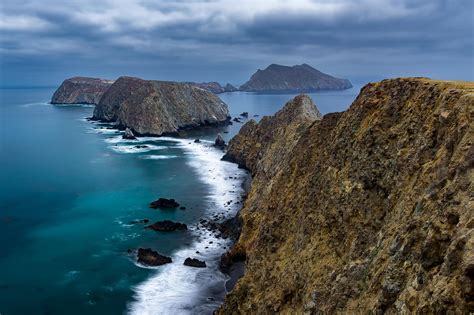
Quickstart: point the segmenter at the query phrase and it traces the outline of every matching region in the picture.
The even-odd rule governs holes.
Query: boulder
[[[176,199],[172,199],[160,198],[159,199],[150,203],[149,207],[154,209],[159,208],[175,208],[179,207],[179,203],[174,200]]]
[[[192,267],[201,268],[205,268],[206,266],[206,265],[205,261],[203,261],[193,258],[188,257],[188,258],[185,259],[184,264],[184,265]]]
[[[158,266],[173,262],[171,258],[160,254],[158,252],[154,251],[150,248],[142,249],[144,248],[140,248],[138,249],[137,258],[138,256],[137,262],[147,266]]]
[[[132,140],[136,140],[136,138],[132,131],[128,128],[126,128],[124,133],[122,137],[124,139]]]
[[[214,146],[220,149],[224,149],[226,146],[226,144],[220,133],[219,133],[216,138],[215,141]]]
[[[166,232],[170,232],[178,230],[187,230],[187,225],[182,223],[170,221],[171,220],[166,220],[162,221],[159,221],[145,227],[147,229],[151,229],[155,231]]]

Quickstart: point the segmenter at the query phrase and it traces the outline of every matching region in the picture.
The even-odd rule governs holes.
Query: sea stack
[[[129,77],[120,77],[106,92],[94,110],[93,119],[108,122],[114,122],[121,128],[130,128],[135,135],[156,135],[173,134],[184,129],[192,129],[204,126],[227,124],[230,118],[227,105],[211,92],[185,83],[146,80]]]
[[[251,187],[241,213],[242,229],[238,241],[224,257],[226,263],[243,256],[246,260],[245,273],[225,299],[217,314],[357,314],[361,313],[388,314],[448,313],[467,314],[473,311],[474,255],[474,215],[472,193],[474,189],[474,127],[472,115],[474,108],[474,82],[438,81],[420,78],[401,78],[367,84],[347,111],[317,117],[306,96],[298,96],[273,117],[264,117],[260,123],[251,121],[244,125],[237,136],[229,142],[226,158],[250,170],[253,176]]]
[[[293,93],[310,92],[322,90],[341,90],[353,87],[349,80],[336,78],[321,72],[306,64],[290,66],[272,64],[263,70],[259,70],[251,76],[250,80],[240,87],[240,91],[259,92],[286,92]]]
[[[51,104],[98,104],[102,96],[112,84],[115,81],[96,78],[80,77],[75,77],[64,80],[60,87],[55,92],[52,97]]]

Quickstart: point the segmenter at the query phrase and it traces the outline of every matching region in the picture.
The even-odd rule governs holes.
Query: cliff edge
[[[420,78],[402,78],[367,84],[347,111],[325,115],[321,120],[314,112],[304,119],[285,108],[272,118],[264,118],[260,123],[248,122],[230,143],[225,159],[234,161],[253,172],[253,183],[240,214],[243,224],[240,238],[226,256],[246,259],[246,272],[226,298],[218,314],[321,313],[466,313],[474,311],[474,123],[474,83],[432,80]],[[290,104],[310,103],[306,96],[297,96]]]

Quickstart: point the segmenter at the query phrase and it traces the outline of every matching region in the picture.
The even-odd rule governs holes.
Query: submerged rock
[[[173,199],[159,198],[159,199],[150,203],[149,207],[152,208],[156,209],[157,208],[176,208],[180,206],[178,202],[175,201],[175,199]]]
[[[165,220],[163,221],[159,221],[145,227],[147,229],[151,229],[155,231],[168,232],[179,230],[187,230],[187,225],[182,223],[170,221],[171,220]]]
[[[138,249],[137,258],[138,256],[137,262],[147,266],[158,266],[172,262],[172,258],[159,254],[158,252],[154,251],[150,248],[142,249],[144,248],[140,248]]]
[[[241,117],[248,118],[249,117],[249,113],[248,112],[244,112],[240,114]]]
[[[126,128],[124,133],[122,137],[124,139],[132,140],[136,140],[136,138],[132,131],[128,128]]]
[[[205,261],[203,261],[193,258],[188,257],[188,258],[185,259],[184,264],[184,265],[192,267],[203,268],[207,267]]]

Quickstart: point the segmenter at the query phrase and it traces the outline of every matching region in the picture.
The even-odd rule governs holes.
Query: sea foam
[[[219,257],[224,252],[224,248],[231,245],[230,241],[217,238],[207,231],[199,234],[194,225],[189,228],[197,239],[190,247],[178,251],[172,255],[173,263],[158,267],[155,275],[133,288],[135,292],[134,301],[129,304],[128,308],[129,314],[211,314],[222,302],[225,292],[225,282],[229,277],[220,272],[218,266]],[[207,143],[195,143],[188,139],[178,139],[166,137],[160,137],[161,141],[172,141],[186,153],[187,163],[194,168],[200,178],[209,188],[209,193],[205,197],[208,211],[207,216],[222,214],[227,218],[234,216],[240,207],[236,204],[226,205],[227,201],[238,199],[243,191],[241,184],[246,175],[245,171],[238,169],[237,165],[220,160],[223,153]],[[183,262],[187,257],[191,257],[206,261],[207,268],[196,268],[184,266]]]

